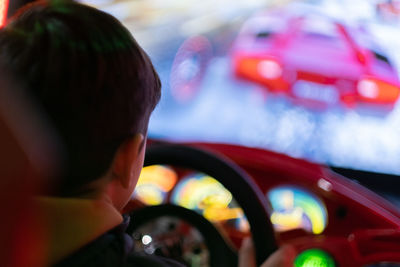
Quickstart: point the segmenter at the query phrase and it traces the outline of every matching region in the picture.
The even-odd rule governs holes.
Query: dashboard
[[[238,205],[232,195],[223,185],[213,178],[205,174],[197,172],[188,172],[180,179],[177,171],[170,167],[161,165],[154,165],[143,168],[142,175],[135,190],[135,198],[148,205],[157,205],[164,204],[168,202],[196,211],[207,219],[215,223],[223,223],[228,221],[240,231],[245,232],[249,232],[249,226],[243,211]],[[295,185],[284,185],[272,188],[266,193],[266,197],[271,205],[272,209],[271,219],[276,231],[281,232],[297,229],[301,229],[308,233],[321,234],[325,229],[327,225],[327,212],[326,207],[322,201],[312,193]]]
[[[185,145],[209,151],[223,157],[227,157],[247,172],[261,190],[270,208],[270,217],[279,245],[291,244],[297,248],[298,253],[294,266],[400,266],[394,262],[400,262],[400,230],[400,213],[397,207],[365,187],[334,172],[328,167],[266,150],[231,145],[204,143],[186,143]],[[235,250],[239,249],[242,239],[250,234],[250,226],[243,211],[233,196],[217,179],[199,171],[172,165],[152,165],[144,168],[133,196],[135,206],[173,204],[196,212],[213,224]]]

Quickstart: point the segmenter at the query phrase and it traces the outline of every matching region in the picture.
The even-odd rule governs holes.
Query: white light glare
[[[282,76],[282,69],[278,63],[274,61],[270,60],[264,60],[260,62],[259,63],[257,67],[259,73],[263,76],[268,79],[276,79]]]
[[[145,245],[149,245],[152,241],[152,237],[148,235],[144,235],[142,238],[142,243]]]
[[[323,178],[320,178],[318,181],[318,186],[322,189],[326,191],[331,191],[332,187],[332,184],[328,181]]]
[[[379,90],[379,89],[376,83],[370,80],[363,80],[358,83],[357,88],[358,92],[363,96],[369,98],[375,98],[378,96]]]

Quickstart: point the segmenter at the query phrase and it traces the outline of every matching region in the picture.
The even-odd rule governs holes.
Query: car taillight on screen
[[[357,92],[364,100],[373,102],[384,103],[392,103],[396,102],[400,94],[400,87],[383,81],[372,78],[366,78],[359,81],[357,85]]]
[[[282,69],[280,65],[276,61],[271,59],[249,58],[242,58],[238,60],[237,67],[237,71],[238,73],[256,77],[256,76],[271,80],[274,80],[280,78],[282,74]]]
[[[280,65],[276,62],[272,60],[260,60],[257,66],[257,70],[260,75],[268,79],[276,79],[281,77],[282,73],[282,69]]]

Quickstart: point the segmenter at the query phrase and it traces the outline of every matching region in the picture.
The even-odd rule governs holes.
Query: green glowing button
[[[304,251],[297,256],[295,260],[294,265],[296,267],[335,267],[336,265],[334,259],[327,253],[319,249],[310,249]]]

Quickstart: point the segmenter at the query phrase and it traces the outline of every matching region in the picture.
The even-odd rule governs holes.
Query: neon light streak
[[[2,27],[4,26],[6,21],[8,8],[9,4],[9,0],[0,0],[0,27]]]

